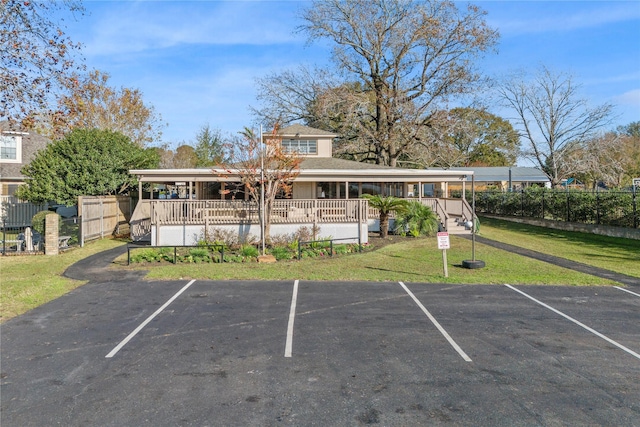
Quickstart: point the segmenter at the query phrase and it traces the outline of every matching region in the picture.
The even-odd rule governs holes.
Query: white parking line
[[[509,288],[519,293],[533,301],[578,325],[590,332],[601,338],[614,345],[635,357],[640,359],[640,354],[637,353],[602,334],[567,315],[552,307],[540,301],[520,290],[508,284],[504,284]]]
[[[634,295],[640,297],[640,294],[636,293],[620,287],[616,286],[613,287],[620,290]]]
[[[292,357],[292,348],[293,332],[295,315],[297,300],[298,287],[299,281],[295,280],[294,284],[292,297],[289,317],[287,333],[284,357]]]
[[[457,344],[446,331],[438,322],[415,296],[407,287],[403,282],[398,282],[421,309],[451,345],[465,361],[469,362],[473,361],[469,357]]]
[[[111,358],[152,320],[168,306],[179,296],[191,286],[196,280],[192,280],[180,290],[162,306],[151,315],[122,341],[109,353],[104,357]]]

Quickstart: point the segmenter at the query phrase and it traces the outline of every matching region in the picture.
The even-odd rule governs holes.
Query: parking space
[[[640,417],[638,373],[640,369],[640,295],[627,288],[423,284],[419,283],[231,282],[197,281],[152,282],[124,280],[89,284],[2,326],[2,426],[48,425],[52,420],[65,425],[435,425],[635,425]]]

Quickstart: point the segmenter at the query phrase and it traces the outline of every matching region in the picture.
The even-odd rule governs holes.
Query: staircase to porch
[[[434,198],[432,199],[423,199],[422,203],[430,207],[437,214],[440,219],[441,225],[444,230],[451,234],[471,234],[472,230],[466,224],[470,219],[474,217],[471,207],[465,199]]]

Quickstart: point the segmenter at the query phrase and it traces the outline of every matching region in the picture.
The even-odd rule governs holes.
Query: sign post
[[[442,250],[443,261],[443,265],[444,277],[447,278],[448,276],[447,257],[446,253],[450,246],[449,232],[438,232],[437,234],[438,248]]]

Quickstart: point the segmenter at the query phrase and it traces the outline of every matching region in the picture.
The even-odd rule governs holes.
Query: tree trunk
[[[381,211],[379,220],[380,224],[379,226],[380,228],[380,237],[382,238],[386,238],[388,234],[389,216],[387,213],[382,213]]]

